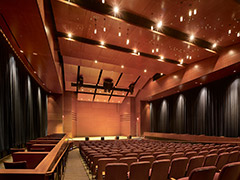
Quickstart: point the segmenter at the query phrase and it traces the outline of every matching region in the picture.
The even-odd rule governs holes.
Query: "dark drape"
[[[234,76],[228,77],[203,86],[202,86],[161,99],[151,102],[152,106],[150,110],[151,116],[151,124],[156,127],[151,127],[152,132],[174,133],[189,134],[203,134],[213,136],[217,136],[236,137],[240,136],[240,80],[239,76],[235,75]]]
[[[1,33],[0,36],[0,102],[0,148],[1,156],[5,153],[12,147],[17,147],[21,146],[28,141],[35,138],[46,135],[47,123],[47,95],[29,75],[23,64],[22,64],[9,45]]]

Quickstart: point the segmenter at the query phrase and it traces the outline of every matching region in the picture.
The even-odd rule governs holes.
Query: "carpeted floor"
[[[75,149],[71,151],[70,150],[68,157],[65,172],[64,176],[64,180],[89,180],[88,176],[86,172],[83,164],[82,161],[81,157],[79,153],[79,149]]]

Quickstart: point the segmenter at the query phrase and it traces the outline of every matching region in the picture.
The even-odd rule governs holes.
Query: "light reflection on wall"
[[[176,128],[175,126],[176,133],[184,133],[185,129],[186,119],[185,114],[186,116],[185,110],[186,112],[186,107],[185,100],[186,102],[184,95],[182,94],[180,94],[177,99],[176,110]]]

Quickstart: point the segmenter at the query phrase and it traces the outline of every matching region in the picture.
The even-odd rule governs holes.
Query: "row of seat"
[[[101,162],[105,160],[107,162],[112,159],[114,163],[126,163],[128,167],[128,171],[130,172],[130,168],[132,164],[139,162],[149,162],[151,167],[153,168],[153,162],[160,160],[168,160],[170,165],[167,172],[169,178],[178,178],[186,176],[189,176],[191,171],[196,168],[204,166],[216,166],[217,171],[221,169],[225,164],[233,162],[237,162],[239,159],[239,146],[232,146],[229,144],[217,145],[213,144],[209,144],[203,145],[204,144],[176,143],[166,143],[158,141],[147,140],[142,140],[109,141],[87,142],[81,142],[79,146],[79,150],[90,170],[93,175],[97,175],[98,179],[102,176],[102,170],[100,169],[105,169],[106,163]],[[143,149],[148,150],[147,152],[143,152]],[[171,149],[166,149],[169,147]],[[151,150],[148,148],[151,147]]]

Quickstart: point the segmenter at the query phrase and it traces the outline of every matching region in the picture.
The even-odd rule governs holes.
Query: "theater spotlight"
[[[136,84],[132,83],[129,85],[129,91],[132,95],[133,94],[135,85]]]
[[[107,79],[104,79],[103,88],[104,88],[104,92],[110,92],[112,90],[113,86],[113,81],[112,83],[113,80],[109,78],[105,78]]]
[[[79,85],[78,83],[79,87],[81,87],[83,86],[83,76],[81,74],[79,77]]]

